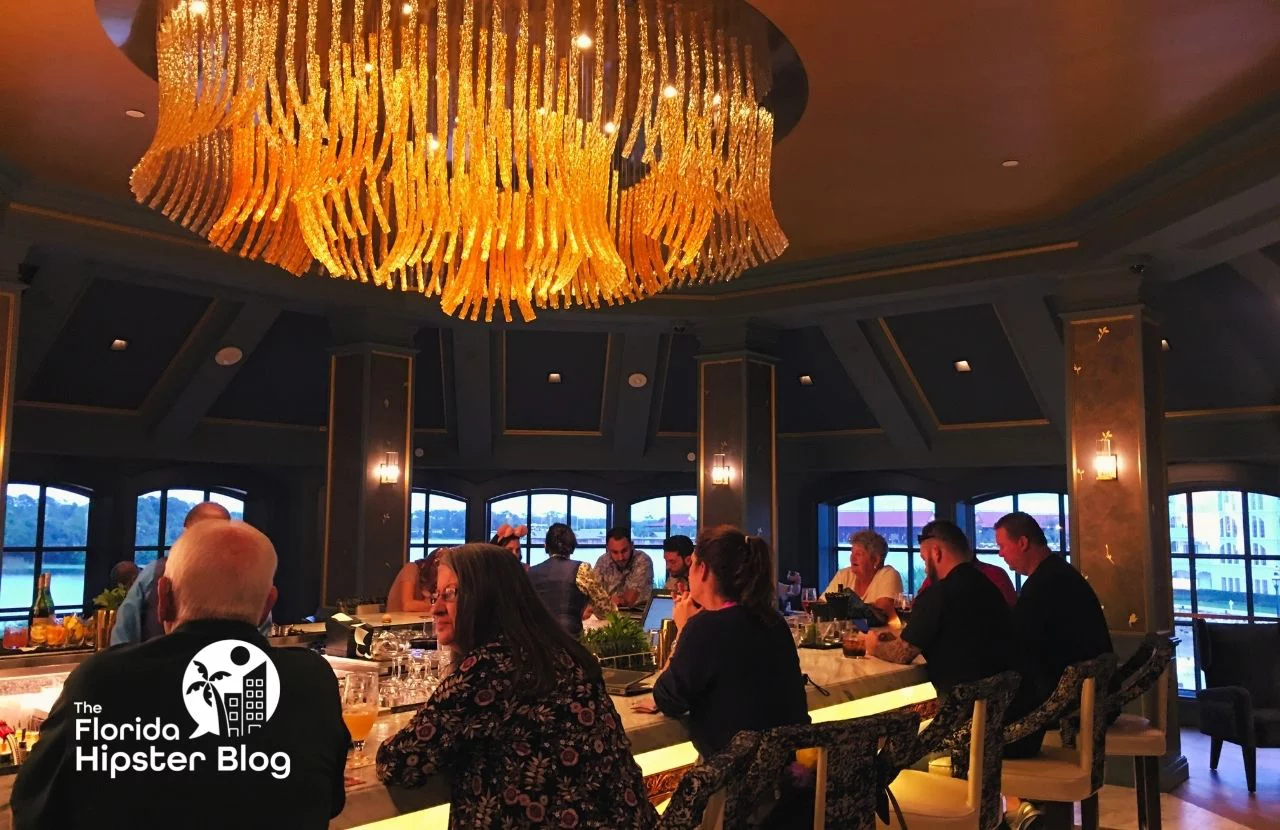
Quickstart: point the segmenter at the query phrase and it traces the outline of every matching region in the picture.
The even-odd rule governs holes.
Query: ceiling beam
[[[221,300],[214,300],[141,408],[142,421],[162,445],[171,445],[185,440],[200,421],[206,415],[252,354],[281,313],[277,304],[259,302],[242,304]],[[232,366],[220,366],[214,360],[215,353],[224,346],[235,346],[242,351],[242,359]]]
[[[491,459],[493,448],[493,370],[491,332],[486,326],[470,325],[451,329],[453,381],[459,460],[464,467],[475,467]]]
[[[630,330],[618,335],[610,335],[622,339],[613,429],[613,441],[615,453],[620,459],[639,459],[646,452],[652,419],[658,417],[654,410],[654,405],[662,338],[657,330]],[[642,387],[634,388],[629,384],[629,377],[636,373],[643,374],[648,380]]]
[[[1255,251],[1232,259],[1229,263],[1232,268],[1251,282],[1266,296],[1273,299],[1280,299],[1280,264],[1261,251]]]
[[[1064,347],[1058,335],[1055,321],[1042,296],[1016,293],[995,302],[995,310],[1041,410],[1060,435],[1066,435],[1065,368]]]
[[[849,318],[827,318],[820,322],[820,327],[845,370],[895,449],[906,456],[916,458],[926,455],[929,449],[929,439],[895,385],[883,362],[877,354],[857,320]]]
[[[55,261],[40,267],[31,285],[23,294],[21,305],[19,348],[15,379],[15,397],[20,401],[67,323],[92,279],[84,264],[65,261]]]

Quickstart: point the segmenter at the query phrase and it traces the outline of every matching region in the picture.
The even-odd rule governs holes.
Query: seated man
[[[1012,722],[1034,711],[1051,695],[1067,666],[1114,651],[1108,626],[1097,596],[1085,578],[1063,558],[1049,549],[1042,529],[1033,517],[1023,512],[1006,514],[995,523],[996,540],[1002,557],[1013,570],[1025,577],[1013,614],[1018,664],[1022,682],[1006,716],[1006,722]],[[1031,757],[1039,753],[1044,733],[1041,731],[1005,747],[1005,756],[1013,758]]]
[[[978,571],[984,574],[1000,591],[1006,602],[1011,608],[1015,605],[1017,598],[1017,592],[1008,572],[1004,569],[989,563],[979,560],[970,547],[970,561]],[[925,581],[920,586],[917,595],[921,594],[933,584],[934,580],[930,577],[926,577]]]
[[[606,541],[606,553],[597,560],[594,570],[597,580],[619,609],[632,608],[645,605],[653,592],[653,564],[648,554],[634,549],[629,528],[615,527],[608,531]]]
[[[667,576],[664,589],[674,595],[687,592],[689,588],[689,562],[695,545],[687,535],[674,535],[664,540],[664,560],[667,571]]]
[[[165,572],[166,560],[163,556],[143,568],[134,578],[122,603],[117,611],[116,622],[111,632],[110,646],[142,642],[162,635],[164,631],[156,612],[157,597],[155,587],[158,580]],[[187,514],[184,520],[184,533],[195,524],[207,520],[231,521],[230,514],[224,506],[215,502],[203,502],[194,506]],[[259,628],[264,637],[269,633],[273,621],[268,617]]]
[[[274,648],[256,631],[277,597],[272,582],[278,558],[268,538],[242,522],[204,522],[187,530],[173,546],[166,571],[157,584],[159,616],[168,635],[140,644],[117,647],[91,656],[71,673],[13,787],[11,802],[16,830],[56,830],[104,826],[210,828],[324,828],[345,806],[343,765],[349,744],[335,674],[323,658],[305,649]]]
[[[924,655],[929,679],[941,696],[957,684],[990,677],[1013,668],[1012,637],[1012,613],[997,587],[974,566],[968,538],[955,524],[944,520],[935,520],[925,525],[919,537],[920,553],[928,576],[935,582],[933,590],[920,594],[900,638],[886,631],[867,648],[868,653],[891,662],[910,663],[919,653]]]

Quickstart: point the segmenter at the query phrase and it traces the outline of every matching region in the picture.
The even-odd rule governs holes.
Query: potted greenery
[[[127,593],[127,589],[122,585],[117,585],[102,592],[94,598],[93,603],[98,609],[95,614],[95,650],[105,650],[110,644],[111,633],[116,621],[116,614]]]
[[[583,632],[580,642],[605,665],[621,669],[653,669],[653,660],[648,635],[638,621],[615,612],[609,614],[604,625]]]

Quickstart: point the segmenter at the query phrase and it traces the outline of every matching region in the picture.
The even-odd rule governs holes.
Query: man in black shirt
[[[1002,557],[1011,568],[1026,578],[1013,611],[1021,685],[1006,717],[1006,722],[1012,722],[1036,710],[1053,692],[1067,666],[1113,652],[1109,630],[1097,596],[1082,575],[1060,556],[1049,549],[1043,531],[1035,519],[1026,513],[1016,512],[1003,517],[995,524],[996,540]],[[1039,753],[1044,733],[1041,731],[1005,747],[1005,756],[1015,758],[1031,757]]]
[[[957,684],[982,679],[1009,670],[1013,664],[1010,642],[1012,635],[1012,614],[999,589],[972,564],[968,539],[956,525],[943,519],[926,524],[919,537],[920,555],[935,586],[916,600],[908,623],[899,638],[885,632],[869,651],[874,656],[894,662],[909,663],[918,654],[924,654],[929,679],[941,696]]]
[[[273,648],[256,630],[275,600],[276,554],[265,535],[240,522],[203,522],[185,531],[173,548],[164,575],[157,582],[159,616],[168,634],[143,643],[118,646],[90,657],[71,673],[15,783],[11,799],[15,830],[62,830],[66,828],[244,828],[254,830],[325,828],[344,806],[344,762],[349,744],[335,674],[322,657],[304,649]]]

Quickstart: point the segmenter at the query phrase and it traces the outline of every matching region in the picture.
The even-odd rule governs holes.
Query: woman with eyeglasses
[[[598,662],[580,643],[565,632],[540,602],[519,562],[504,549],[485,544],[469,544],[444,552],[439,567],[432,612],[439,645],[452,651],[453,670],[404,729],[381,745],[377,755],[377,774],[384,783],[411,787],[423,785],[430,776],[446,771],[452,776],[451,827],[507,827],[652,828],[657,815],[646,798],[642,773],[633,758],[618,715],[604,687]]]

